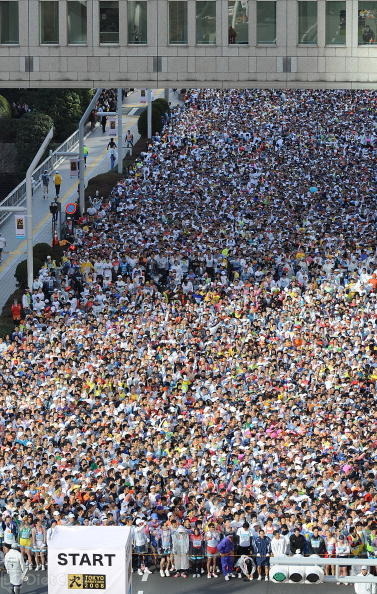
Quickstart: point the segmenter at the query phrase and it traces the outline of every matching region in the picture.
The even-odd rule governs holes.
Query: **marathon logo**
[[[81,574],[68,574],[68,589],[91,590],[106,590],[106,575]]]

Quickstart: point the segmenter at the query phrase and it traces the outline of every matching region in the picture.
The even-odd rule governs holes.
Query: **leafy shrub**
[[[162,115],[160,109],[152,104],[152,135],[156,132],[161,132],[163,125],[163,120]],[[146,107],[140,115],[138,121],[138,128],[139,134],[146,139],[148,132],[147,113],[147,109]]]
[[[94,196],[98,189],[100,196],[108,197],[111,192],[113,188],[121,177],[118,173],[116,169],[114,169],[106,173],[100,174],[90,179],[87,187],[85,191],[85,198],[87,202],[89,196]],[[88,208],[88,202],[85,207]]]
[[[4,119],[5,118],[11,118],[12,112],[11,113],[11,108],[8,100],[2,95],[0,95],[0,118]]]
[[[17,265],[16,270],[14,275],[21,288],[27,288],[27,260],[23,260]],[[42,267],[44,262],[34,257],[33,260],[33,268],[34,276],[36,276]]]
[[[47,256],[52,256],[52,248],[50,244],[46,243],[37,243],[33,248],[33,256],[43,262],[45,262],[47,258]]]
[[[58,246],[53,246],[51,249],[51,256],[52,260],[55,260],[56,264],[59,265],[64,254],[65,248],[57,245]]]
[[[169,104],[167,100],[163,98],[158,98],[152,102],[152,106],[157,108],[160,112],[164,114],[168,112],[169,113],[170,113],[170,109]]]
[[[0,133],[0,142],[5,143],[16,143],[17,131],[21,124],[21,120],[17,119],[8,119],[4,118],[1,120]]]

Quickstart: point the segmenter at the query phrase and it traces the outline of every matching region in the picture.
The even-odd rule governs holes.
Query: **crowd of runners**
[[[189,92],[184,105],[173,109],[170,121],[109,195],[96,197],[74,231],[74,243],[67,251],[59,268],[49,259],[23,300],[23,316],[11,336],[0,341],[0,505],[2,516],[0,542],[19,542],[30,564],[44,569],[48,532],[56,525],[133,525],[136,569],[141,573],[154,565],[165,575],[186,575],[190,555],[195,575],[217,576],[217,557],[252,556],[263,566],[272,552],[375,557],[377,549],[376,396],[377,374],[376,308],[377,286],[376,239],[376,91],[256,90],[199,90]],[[183,556],[174,563],[172,552]],[[232,563],[223,573],[232,574]]]

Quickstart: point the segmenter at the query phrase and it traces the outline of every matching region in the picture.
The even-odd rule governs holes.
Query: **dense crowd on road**
[[[49,531],[56,525],[132,525],[139,573],[156,564],[164,576],[175,570],[185,577],[190,556],[195,575],[216,576],[217,554],[222,551],[221,560],[254,555],[261,567],[272,552],[375,557],[377,549],[376,395],[377,375],[376,309],[377,285],[376,242],[376,91],[255,90],[196,90],[189,92],[184,105],[173,109],[171,120],[108,196],[94,198],[72,234],[74,240],[58,268],[50,259],[23,298],[23,314],[12,335],[0,342],[0,503],[3,519],[0,540],[8,543],[18,539],[30,563],[45,567],[44,551]]]

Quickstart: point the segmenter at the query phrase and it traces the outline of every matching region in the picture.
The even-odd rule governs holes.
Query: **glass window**
[[[212,0],[204,1],[200,0],[196,2],[196,44],[216,44],[216,2]]]
[[[248,0],[228,0],[228,44],[248,44]]]
[[[87,40],[87,10],[86,1],[67,1],[67,19],[68,41],[69,44],[86,44]]]
[[[119,5],[118,1],[109,0],[100,1],[100,43],[112,43],[116,44],[119,43]]]
[[[188,38],[187,11],[187,2],[182,0],[178,1],[169,1],[169,44],[188,44]]]
[[[346,1],[328,1],[326,4],[326,45],[346,45]]]
[[[0,44],[19,44],[19,24],[18,5],[18,1],[2,1],[0,4]]]
[[[59,44],[59,5],[57,0],[44,0],[40,2],[40,44]]]
[[[358,6],[358,41],[359,45],[370,44],[377,45],[377,1],[359,1]]]
[[[147,44],[147,1],[128,1],[128,43],[133,44]]]
[[[259,1],[257,4],[257,43],[262,44],[276,44],[276,2],[270,1]]]
[[[298,44],[317,44],[317,1],[298,1]]]

